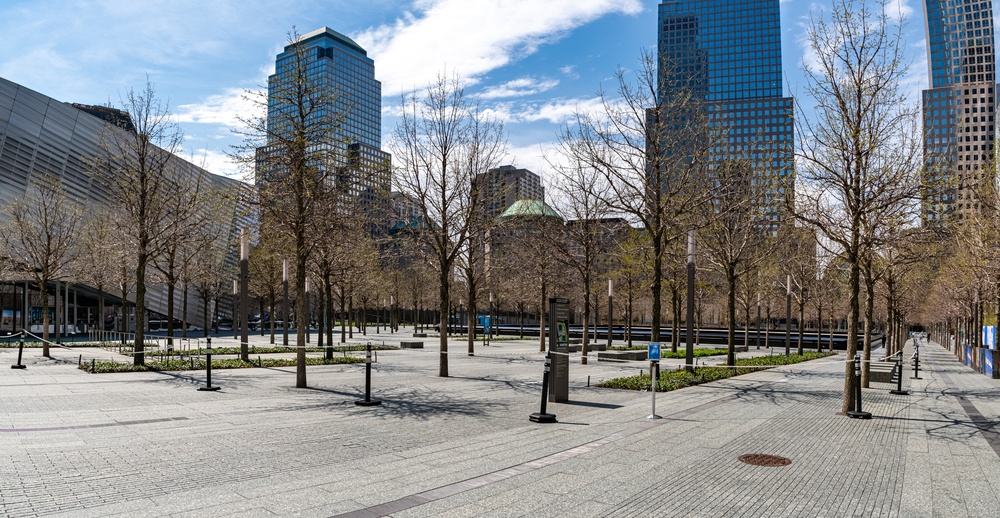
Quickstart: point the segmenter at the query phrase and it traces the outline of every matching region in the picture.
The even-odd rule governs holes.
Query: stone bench
[[[598,360],[636,361],[643,361],[647,360],[648,350],[627,350],[623,351],[604,351],[598,352]]]
[[[403,349],[424,349],[424,342],[420,341],[401,341],[399,346]]]
[[[886,383],[893,383],[892,377],[892,373],[895,363],[893,362],[873,362],[870,364],[869,379],[870,382]]]
[[[416,332],[412,334],[414,338],[425,338],[427,337],[427,333],[420,333]]]

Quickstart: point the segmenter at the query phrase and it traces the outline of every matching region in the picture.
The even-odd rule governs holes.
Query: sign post
[[[650,364],[652,403],[652,413],[645,418],[650,419],[661,419],[661,416],[656,414],[656,387],[658,383],[659,373],[658,364],[661,358],[660,349],[660,343],[654,342],[650,342],[648,345],[648,357]]]
[[[549,385],[548,398],[549,402],[563,402],[568,401],[569,338],[568,331],[570,310],[569,308],[570,300],[565,298],[549,298],[549,349],[552,360],[551,381]]]

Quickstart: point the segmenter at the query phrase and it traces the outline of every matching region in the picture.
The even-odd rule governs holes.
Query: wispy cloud
[[[486,88],[483,92],[476,94],[477,97],[484,99],[494,99],[529,96],[545,92],[554,88],[559,84],[559,80],[541,80],[527,77],[523,77],[497,85]]]
[[[640,0],[510,0],[503,2],[480,0],[419,0],[413,10],[405,13],[393,23],[372,28],[354,36],[360,45],[366,48],[376,62],[376,73],[383,84],[383,95],[391,96],[421,88],[445,68],[458,72],[471,84],[477,82],[483,74],[506,65],[520,58],[535,53],[540,46],[556,41],[573,29],[612,13],[637,14],[644,10]]]
[[[240,116],[245,119],[264,115],[265,106],[255,103],[242,89],[230,88],[219,94],[210,96],[199,103],[181,105],[177,107],[174,118],[177,122],[188,123],[215,124],[221,125],[231,128],[242,128],[246,126],[239,121]]]
[[[570,124],[575,120],[577,114],[599,114],[602,109],[601,98],[554,99],[544,102],[507,102],[499,103],[489,108],[493,114],[509,123],[527,123],[543,121],[555,124]]]

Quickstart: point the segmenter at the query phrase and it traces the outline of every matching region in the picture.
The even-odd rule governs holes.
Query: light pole
[[[307,344],[310,343],[310,325],[311,321],[310,304],[310,281],[308,277],[305,280],[305,314],[304,316],[306,324],[305,329],[306,330],[305,341]]]
[[[233,290],[232,321],[231,328],[232,326],[234,340],[238,340],[238,329],[237,324],[239,293],[239,288],[238,290],[239,283],[239,279],[233,279]]]
[[[243,362],[249,362],[248,340],[249,321],[249,307],[248,280],[249,276],[248,267],[249,243],[249,237],[245,229],[241,231],[240,287],[240,316],[241,332],[240,355]]]
[[[760,348],[760,335],[761,313],[761,296],[758,290],[757,297],[757,306],[756,323],[755,327],[756,331],[756,349],[759,350]]]
[[[694,343],[695,277],[695,233],[692,229],[688,235],[687,272],[687,291],[686,332],[686,354],[685,358],[686,368],[687,372],[693,372],[694,354]]]
[[[288,328],[289,306],[289,302],[288,261],[286,257],[283,261],[283,304],[282,308],[283,328],[283,345],[288,347],[289,343]]]
[[[790,328],[791,306],[791,274],[787,275],[786,300],[786,326],[785,349],[785,354],[786,356],[790,355]]]
[[[613,288],[612,279],[608,278],[608,301],[607,324],[607,348],[611,350],[612,344],[612,334],[613,312]]]

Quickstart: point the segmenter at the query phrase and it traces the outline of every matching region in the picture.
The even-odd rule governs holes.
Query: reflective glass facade
[[[391,189],[390,155],[381,150],[381,83],[375,79],[373,60],[367,56],[366,51],[350,38],[326,26],[301,36],[296,43],[288,45],[276,58],[275,73],[268,78],[269,97],[268,110],[269,125],[273,125],[281,113],[291,113],[291,107],[282,105],[276,98],[275,91],[295,64],[298,46],[304,46],[308,78],[315,82],[335,100],[332,109],[338,113],[333,116],[317,111],[315,121],[339,120],[340,127],[335,130],[340,132],[345,148],[341,152],[353,174],[349,175],[336,174],[337,182],[350,177],[351,182],[344,181],[345,187],[357,200],[361,210],[374,219],[387,223]]]
[[[712,130],[722,135],[711,150],[711,158],[716,161],[732,158],[748,159],[756,171],[766,171],[772,185],[762,201],[774,229],[782,222],[785,190],[792,189],[794,180],[793,157],[793,104],[791,98],[784,97],[781,82],[781,52],[779,0],[665,0],[659,6],[658,54],[660,71],[659,98],[662,104],[676,91],[693,94],[707,109]]]
[[[934,226],[950,220],[960,220],[981,208],[974,193],[982,185],[995,179],[994,157],[996,90],[996,62],[993,12],[991,0],[925,0],[926,30],[928,42],[928,65],[931,88],[922,92],[925,174],[931,188],[925,198],[922,209],[923,224]]]

